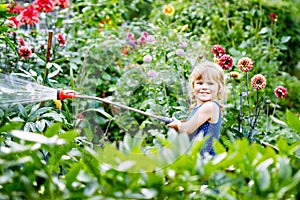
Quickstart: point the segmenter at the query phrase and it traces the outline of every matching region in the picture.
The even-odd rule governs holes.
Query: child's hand
[[[173,122],[172,122],[168,124],[167,125],[167,126],[176,130],[177,132],[179,128],[178,128],[181,124],[182,122],[177,119],[174,117],[172,117]]]

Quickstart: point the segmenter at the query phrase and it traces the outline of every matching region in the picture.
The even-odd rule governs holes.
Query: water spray
[[[39,102],[56,99],[59,100],[74,98],[79,99],[83,99],[99,101],[105,103],[124,109],[138,113],[149,117],[154,118],[166,123],[169,123],[173,121],[172,119],[167,117],[155,115],[151,113],[146,112],[124,105],[105,99],[93,96],[83,95],[76,92],[72,90],[66,90],[56,89],[41,85],[37,83],[17,77],[17,76],[12,74],[10,75],[0,74],[0,96],[1,98],[0,105],[10,105],[19,103],[21,104]]]

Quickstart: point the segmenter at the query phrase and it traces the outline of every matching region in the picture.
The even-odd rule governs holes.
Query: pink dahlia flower
[[[147,42],[151,43],[155,42],[155,39],[153,35],[148,35],[146,41],[147,39]]]
[[[244,57],[240,59],[238,63],[238,67],[242,72],[246,72],[250,71],[253,67],[254,63],[254,61],[253,61],[249,58],[248,57]]]
[[[274,91],[275,95],[279,98],[286,98],[288,94],[287,88],[286,88],[282,86],[277,86]]]
[[[177,56],[184,56],[185,54],[184,50],[182,49],[176,49],[176,51],[175,52]]]
[[[143,61],[148,63],[152,61],[152,56],[148,54],[144,56]]]
[[[143,31],[141,34],[141,36],[145,36],[143,37],[147,38],[149,34],[147,33],[149,32]]]
[[[131,32],[130,31],[127,35],[127,39],[133,40],[134,38],[134,34]]]
[[[146,37],[145,36],[141,36],[139,39],[139,41],[141,44],[145,44],[146,42]]]
[[[185,42],[180,42],[180,47],[183,48],[187,48],[188,44]]]
[[[263,75],[259,74],[256,75],[251,78],[251,85],[254,89],[259,90],[261,90],[266,87],[266,79]]]
[[[157,74],[158,73],[154,70],[149,70],[148,73],[147,73],[149,77],[154,78]]]

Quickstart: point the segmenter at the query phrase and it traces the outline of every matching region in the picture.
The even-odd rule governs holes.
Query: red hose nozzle
[[[78,94],[74,91],[70,90],[57,90],[57,100],[61,100],[67,98],[76,98],[76,94]]]

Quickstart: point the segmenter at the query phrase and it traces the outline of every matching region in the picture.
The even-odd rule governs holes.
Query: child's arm
[[[185,133],[190,134],[194,133],[197,129],[198,128],[207,121],[209,121],[212,117],[213,112],[215,109],[216,104],[212,102],[207,102],[203,104],[197,111],[188,121],[184,122],[177,120],[179,119],[173,118],[174,121],[167,125],[169,127],[173,128],[181,133]]]

